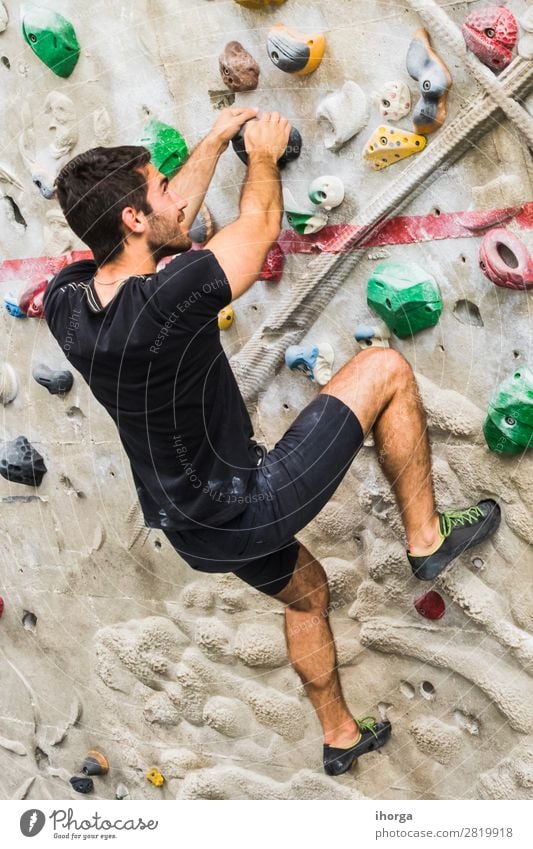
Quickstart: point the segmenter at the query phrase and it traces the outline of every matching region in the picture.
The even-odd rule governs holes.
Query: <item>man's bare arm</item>
[[[216,257],[225,273],[231,288],[233,299],[237,298],[247,290],[257,279],[271,245],[279,235],[283,210],[280,172],[276,163],[286,147],[290,130],[290,123],[276,113],[267,114],[260,121],[252,123],[245,137],[249,161],[247,177],[241,194],[239,218],[216,234],[206,245]]]
[[[257,109],[230,108],[223,111],[208,134],[196,147],[186,162],[169,183],[169,188],[181,196],[187,199],[188,204],[184,211],[185,219],[183,226],[189,228],[196,217],[208,189],[220,156],[226,149],[230,140],[238,131],[244,122],[255,116]]]

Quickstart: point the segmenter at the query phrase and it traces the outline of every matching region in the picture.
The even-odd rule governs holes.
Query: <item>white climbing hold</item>
[[[284,208],[286,217],[289,224],[295,231],[303,235],[313,234],[319,232],[328,222],[328,218],[326,214],[315,210],[310,210],[305,208],[296,201],[288,188],[284,188],[283,192]]]
[[[375,104],[379,109],[383,117],[395,122],[408,114],[411,108],[411,93],[409,87],[403,81],[390,81],[385,83],[373,94],[372,99]]]
[[[328,211],[338,206],[343,202],[345,195],[345,191],[343,181],[338,177],[334,175],[324,175],[317,178],[309,185],[308,196],[312,203],[319,207]]]
[[[317,121],[323,132],[324,145],[330,150],[337,151],[367,124],[369,115],[369,109],[366,96],[361,87],[352,81],[346,81],[342,88],[326,96],[319,104],[316,113]]]
[[[18,392],[18,380],[14,369],[9,363],[4,363],[0,368],[0,400],[3,405],[6,405],[14,400]]]
[[[0,32],[4,32],[7,27],[8,21],[9,19],[7,10],[3,2],[0,2]]]

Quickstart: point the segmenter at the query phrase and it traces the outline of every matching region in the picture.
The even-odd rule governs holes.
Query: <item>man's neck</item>
[[[123,257],[115,262],[110,262],[98,267],[95,276],[95,283],[104,286],[106,285],[111,286],[131,276],[144,275],[156,272],[156,262],[151,254],[140,254]]]

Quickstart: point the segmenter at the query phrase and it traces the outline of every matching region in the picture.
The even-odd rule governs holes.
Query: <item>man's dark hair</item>
[[[60,171],[55,181],[57,197],[68,224],[75,234],[91,248],[98,267],[105,264],[122,252],[125,233],[121,218],[123,207],[130,206],[149,215],[153,210],[147,199],[147,188],[145,176],[138,170],[150,161],[150,153],[144,146],[128,146],[106,147],[99,146],[86,151],[71,159]]]

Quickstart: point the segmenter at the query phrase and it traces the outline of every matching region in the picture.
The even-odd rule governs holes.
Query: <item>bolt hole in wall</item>
[[[440,216],[441,212],[441,210],[440,209],[436,207],[435,209],[434,207],[433,214],[436,216]]]
[[[23,627],[27,630],[34,631],[36,627],[37,621],[37,617],[30,611],[24,610],[22,620]]]
[[[423,681],[420,685],[420,693],[422,697],[428,700],[433,700],[436,694],[434,686],[428,681]]]

